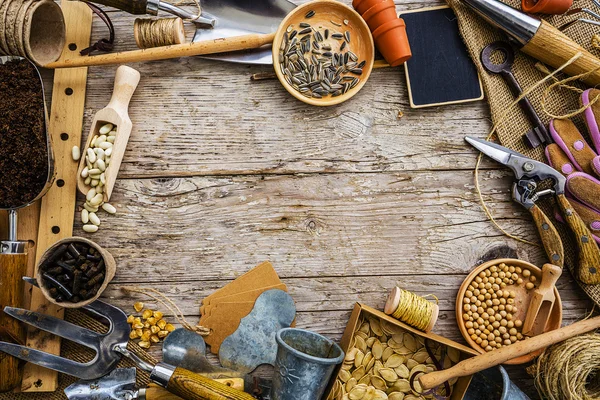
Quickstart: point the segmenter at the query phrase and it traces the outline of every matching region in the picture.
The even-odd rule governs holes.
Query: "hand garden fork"
[[[152,366],[127,350],[130,330],[126,314],[118,308],[98,300],[82,308],[97,316],[104,318],[109,322],[108,332],[103,334],[95,332],[60,319],[23,309],[11,307],[4,307],[5,313],[20,321],[56,335],[94,350],[97,354],[90,362],[82,363],[16,344],[0,342],[0,351],[29,362],[83,379],[97,379],[111,372],[116,366],[123,355],[133,360],[138,367],[150,373],[150,379],[173,393],[187,400],[254,400],[250,395],[182,368],[176,368],[163,362]],[[37,282],[30,278],[23,278],[29,283],[37,286]]]

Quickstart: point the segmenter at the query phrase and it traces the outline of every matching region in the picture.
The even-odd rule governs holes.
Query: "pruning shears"
[[[579,262],[577,270],[577,278],[585,284],[600,284],[600,250],[590,231],[574,209],[565,194],[566,178],[552,167],[497,144],[472,137],[464,137],[467,142],[487,156],[512,170],[516,179],[513,185],[512,192],[513,200],[523,206],[531,213],[542,241],[545,251],[552,263],[560,267],[564,267],[564,250],[562,241],[555,227],[548,217],[536,204],[537,200],[548,195],[553,195],[556,199],[562,214],[570,229],[573,233],[579,250]],[[539,183],[547,179],[552,179],[554,185],[549,189],[538,190]]]

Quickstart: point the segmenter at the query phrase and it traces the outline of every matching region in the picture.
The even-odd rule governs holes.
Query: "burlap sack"
[[[64,389],[71,384],[77,381],[77,378],[63,374],[59,374],[59,387],[55,392],[31,393],[4,393],[0,394],[0,400],[63,400],[68,398],[64,393]],[[86,362],[92,359],[94,353],[92,350],[68,341],[62,341],[61,352],[61,356],[80,362]],[[66,310],[65,319],[70,322],[83,327],[99,332],[106,332],[106,327],[96,320],[77,310]],[[136,344],[130,340],[128,347],[129,350],[136,354],[144,360],[153,364],[157,362],[154,358],[147,353]],[[150,382],[148,373],[138,368],[137,371],[137,383],[138,387],[146,387]],[[131,360],[123,357],[118,366],[123,368],[136,366]]]
[[[446,0],[456,13],[461,34],[481,76],[494,123],[499,123],[501,117],[514,100],[506,84],[500,76],[487,73],[481,65],[480,54],[484,47],[496,40],[506,40],[506,36],[489,25],[458,0]],[[534,150],[529,149],[522,139],[522,135],[531,128],[530,122],[518,106],[513,106],[509,115],[498,127],[497,132],[500,142],[505,146],[540,161],[545,161],[542,146]],[[535,67],[537,61],[521,52],[517,52],[513,69],[514,73],[522,88],[527,89],[546,76]],[[578,108],[579,94],[566,90],[553,91],[546,101],[547,109],[558,116]],[[599,30],[597,26],[579,22],[567,28],[564,32],[566,34],[596,56],[600,56],[600,51],[592,46],[591,39],[593,34]],[[577,258],[577,249],[569,231],[561,223],[556,223],[565,247],[566,266],[573,272]],[[541,98],[544,91],[550,83],[541,86],[528,96],[544,123],[548,123],[550,118],[542,111]],[[591,18],[586,14],[581,13],[570,16],[559,16],[545,17],[546,20],[556,27],[560,27],[568,22],[582,17]],[[587,285],[579,283],[584,291],[592,298],[595,303],[600,305],[600,285]],[[588,8],[599,13],[600,9],[590,0],[576,1],[576,7]],[[553,215],[552,199],[545,199],[541,205],[547,215]],[[580,116],[573,119],[583,134],[588,134]],[[503,0],[507,4],[520,10],[520,0]],[[581,88],[586,86],[575,84]],[[565,76],[559,74],[559,79]]]

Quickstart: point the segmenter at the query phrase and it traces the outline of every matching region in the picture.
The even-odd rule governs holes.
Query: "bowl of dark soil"
[[[85,306],[98,299],[116,273],[116,264],[112,255],[93,241],[80,237],[70,237],[59,241],[52,246],[44,253],[36,267],[36,275],[39,287],[49,302],[67,308],[77,308]]]

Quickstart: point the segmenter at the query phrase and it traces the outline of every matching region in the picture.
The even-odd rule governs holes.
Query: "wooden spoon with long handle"
[[[85,184],[85,179],[81,175],[82,170],[86,167],[86,154],[91,142],[95,135],[98,135],[100,128],[104,125],[109,123],[113,125],[117,132],[115,141],[112,147],[112,152],[109,165],[104,172],[105,174],[105,182],[103,191],[104,197],[104,201],[109,201],[125,151],[132,128],[132,123],[128,114],[128,109],[129,103],[138,84],[140,79],[140,75],[138,71],[132,68],[125,66],[120,66],[116,71],[113,94],[109,103],[105,108],[97,112],[92,122],[86,144],[83,149],[79,167],[78,169],[77,184],[79,191],[85,195],[92,187]]]
[[[470,375],[501,364],[512,359],[549,346],[581,334],[600,328],[600,316],[577,322],[568,326],[541,334],[534,338],[518,342],[462,361],[450,368],[422,375],[418,378],[424,391],[438,386],[451,379]]]

